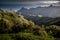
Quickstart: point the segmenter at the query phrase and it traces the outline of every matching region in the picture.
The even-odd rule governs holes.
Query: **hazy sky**
[[[59,3],[59,0],[0,0],[0,8],[4,8],[11,9],[9,8],[17,9],[23,7],[27,7],[28,8],[32,7],[36,7],[36,5],[46,4]]]

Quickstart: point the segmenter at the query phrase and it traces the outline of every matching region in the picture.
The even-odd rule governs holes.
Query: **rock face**
[[[56,17],[60,16],[60,6],[51,6],[47,7],[40,7],[27,9],[26,8],[22,8],[19,10],[17,11],[21,13],[23,14],[21,15],[30,15],[28,14],[37,15],[41,15],[51,17]]]

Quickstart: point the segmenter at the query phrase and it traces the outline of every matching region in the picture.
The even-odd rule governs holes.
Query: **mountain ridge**
[[[29,14],[36,15],[41,15],[51,17],[59,17],[60,15],[60,10],[59,12],[60,8],[60,7],[55,6],[52,6],[48,7],[43,7],[31,8],[30,9],[24,8],[24,7],[17,11],[19,14],[19,11],[22,15],[26,15],[25,14],[27,15]]]

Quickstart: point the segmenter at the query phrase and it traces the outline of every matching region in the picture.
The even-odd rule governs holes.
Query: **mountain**
[[[56,18],[49,17],[45,17],[33,16],[27,16],[29,15],[26,16],[25,14],[24,18],[26,18],[28,20],[32,20],[35,24],[40,25],[56,25],[60,26],[60,17],[54,17]]]
[[[17,15],[17,13],[12,11],[13,10],[10,10],[0,9],[0,39],[3,40],[41,40],[39,39],[44,40],[52,40],[50,39],[54,40],[56,39],[52,36],[48,35],[48,33],[44,30],[46,29],[44,29],[39,26],[34,24],[34,22],[30,21],[29,21],[26,19],[21,15]]]
[[[35,24],[40,25],[60,25],[60,10],[59,12],[60,8],[59,6],[54,6],[50,5],[49,7],[40,7],[27,9],[25,8],[24,7],[17,11],[17,13],[23,15],[25,19],[26,18],[28,20],[33,20],[31,21],[35,22]],[[57,20],[56,21],[56,19],[57,19]]]
[[[40,7],[27,9],[25,8],[24,7],[17,11],[17,12],[22,14],[23,15],[30,15],[28,14],[35,15],[41,15],[51,17],[59,17],[60,16],[60,12],[59,9],[60,11],[60,6],[51,6],[51,5],[48,7]]]
[[[21,15],[18,15],[14,10],[6,10],[6,9],[0,9],[0,38],[1,40],[60,40],[60,26],[56,26],[56,25],[49,25],[48,27],[46,24],[45,25],[43,25],[42,26],[40,25],[39,27],[38,25],[35,25],[35,23],[31,21],[30,19],[31,16],[31,19],[33,19],[35,21],[35,20],[38,20],[38,23],[39,21],[41,22],[42,21],[42,22],[49,21],[49,24],[51,23],[54,24],[54,23],[59,23],[60,20],[60,17],[57,17],[57,18],[43,17],[40,15],[39,16],[33,15],[33,16],[30,15],[29,17],[28,15],[26,17],[27,17],[25,20],[24,16]],[[29,18],[29,20],[26,19]],[[42,20],[40,21],[40,20]],[[39,19],[39,20],[38,19]],[[51,20],[51,21],[50,20]],[[37,21],[36,21],[37,22]],[[47,22],[48,23],[48,22]],[[53,22],[53,23],[52,23]],[[42,24],[43,24],[43,23]]]
[[[24,18],[26,18],[28,20],[32,20],[32,21],[36,23],[34,24],[41,25],[45,25],[47,21],[52,19],[54,18],[49,17],[45,17],[33,16],[24,16]]]
[[[48,22],[47,23],[60,26],[60,17],[55,17],[57,18],[52,18],[54,19]]]

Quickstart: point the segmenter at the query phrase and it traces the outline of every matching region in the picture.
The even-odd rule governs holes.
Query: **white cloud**
[[[59,1],[41,1],[41,3],[59,3]]]

